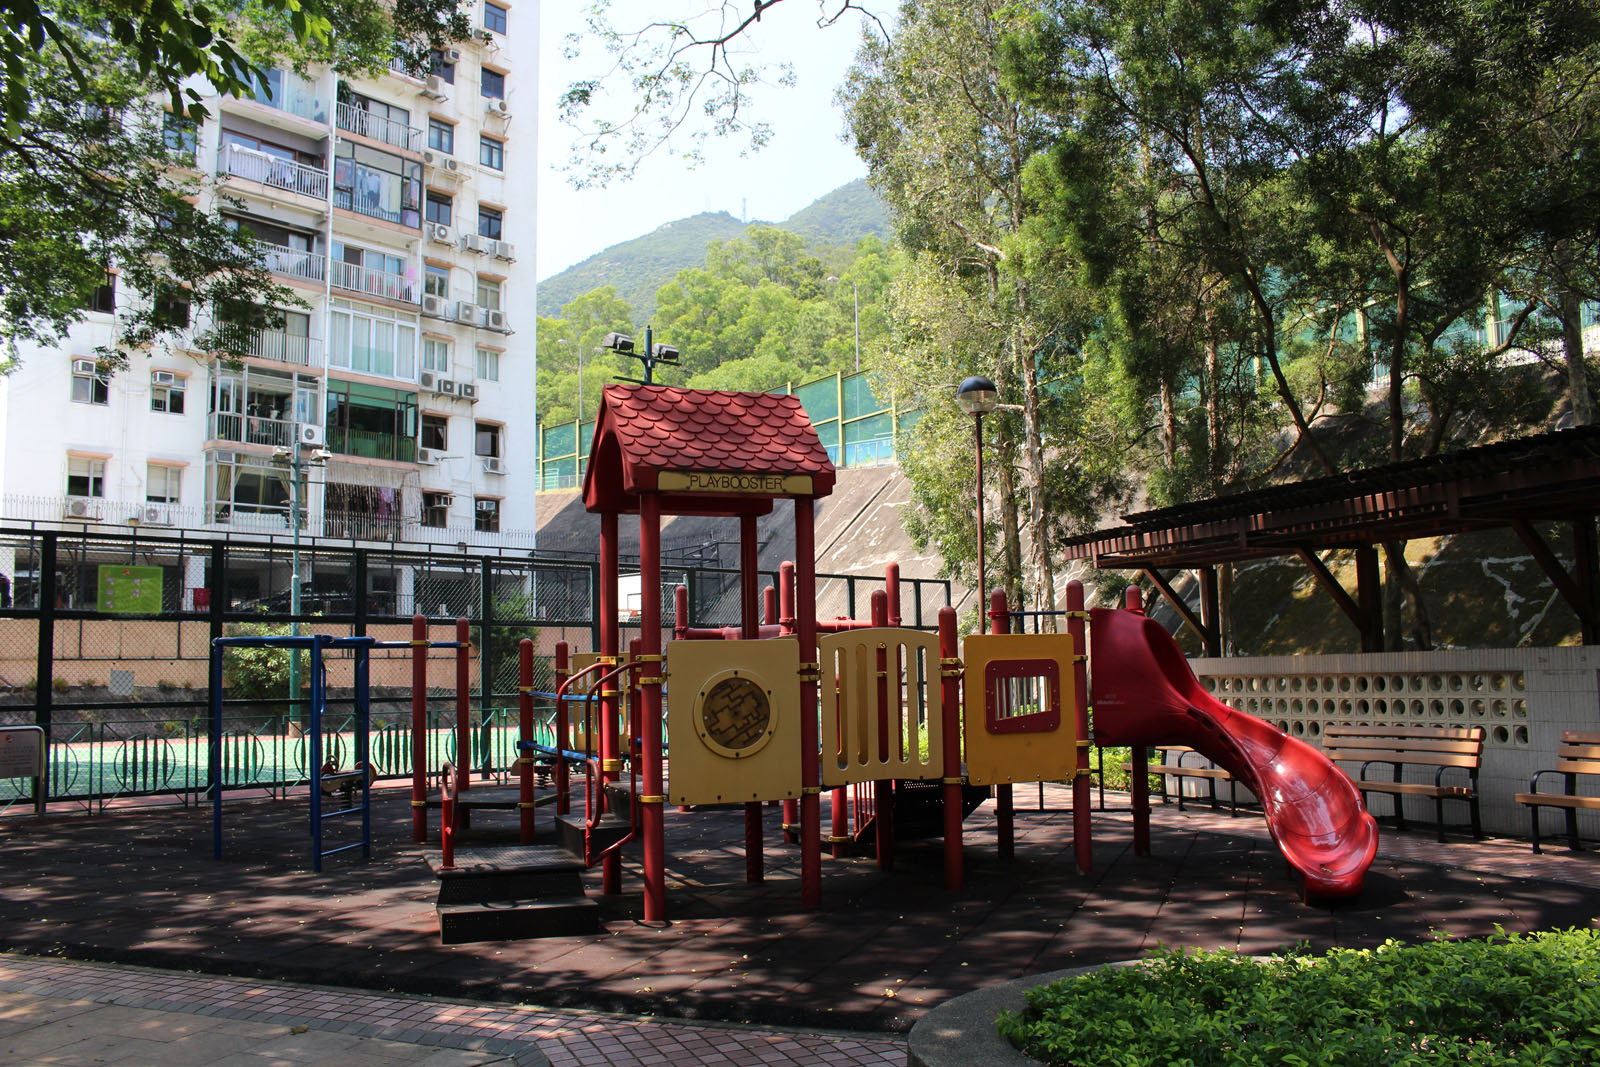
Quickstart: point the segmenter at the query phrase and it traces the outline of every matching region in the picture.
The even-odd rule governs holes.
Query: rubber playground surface
[[[901,844],[893,871],[881,872],[870,855],[823,860],[823,908],[800,907],[798,850],[779,844],[778,808],[766,808],[766,881],[745,883],[743,811],[667,811],[668,923],[642,923],[637,850],[626,857],[623,895],[601,898],[598,867],[585,880],[590,895],[601,901],[604,932],[597,936],[443,946],[437,936],[434,881],[409,833],[409,795],[398,788],[374,792],[374,857],[331,856],[321,876],[310,873],[304,791],[280,801],[228,799],[225,859],[212,860],[210,808],[149,807],[89,817],[65,813],[0,820],[1,949],[36,955],[132,963],[161,968],[546,1006],[837,1030],[900,1032],[941,1001],[994,982],[1076,965],[1136,957],[1157,945],[1219,947],[1257,954],[1292,945],[1372,947],[1389,938],[1417,941],[1436,931],[1462,936],[1600,923],[1600,857],[1558,849],[1534,858],[1523,841],[1433,841],[1431,831],[1399,835],[1386,828],[1362,898],[1330,908],[1304,905],[1258,814],[1226,815],[1154,805],[1151,857],[1133,857],[1126,798],[1111,793],[1094,819],[1096,870],[1086,877],[1073,870],[1069,790],[1045,786],[1041,812],[1035,786],[1017,788],[1016,855],[1009,863],[996,858],[992,806],[986,803],[966,821],[967,888],[946,892],[939,841]],[[480,813],[468,845],[507,841],[511,815]],[[553,840],[550,808],[540,808],[539,837]]]

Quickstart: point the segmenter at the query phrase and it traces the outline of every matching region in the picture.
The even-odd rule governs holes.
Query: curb
[[[999,1035],[995,1027],[996,1015],[1003,1010],[1020,1010],[1025,1007],[1025,994],[1030,989],[1111,966],[1133,966],[1142,961],[1120,961],[1111,963],[1078,967],[1032,975],[987,987],[959,996],[931,1010],[914,1024],[908,1035],[907,1067],[1040,1067],[1040,1062],[1022,1053]]]

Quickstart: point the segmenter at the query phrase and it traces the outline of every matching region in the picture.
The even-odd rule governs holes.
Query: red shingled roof
[[[802,476],[810,478],[810,492],[776,491],[768,493],[662,492],[665,513],[732,514],[765,513],[776,496],[824,496],[831,493],[836,471],[799,399],[791,395],[616,384],[604,388],[585,478],[584,497],[588,511],[638,511],[638,493],[657,490],[659,476],[665,472]]]

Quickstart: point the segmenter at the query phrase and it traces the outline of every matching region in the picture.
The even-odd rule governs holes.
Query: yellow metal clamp
[[[1091,616],[1088,611],[1069,611],[1062,613],[1069,619],[1089,620]]]
[[[425,808],[427,805],[426,801],[420,801],[412,800],[410,803],[413,808]]]
[[[1087,739],[1081,739],[1076,742],[1076,746],[1080,749],[1088,750],[1092,746],[1092,742]]]
[[[637,801],[642,804],[665,804],[668,798],[663,795],[641,795],[637,797]]]
[[[803,786],[801,790],[802,796],[809,795],[816,795],[822,792],[822,786]]]
[[[600,697],[612,697],[621,695],[621,691],[613,688],[605,688],[600,690]]]
[[[411,647],[431,647],[432,641],[428,639],[412,639],[410,642]]]
[[[515,761],[519,765],[528,765],[533,764],[537,761],[531,757],[520,757]]]
[[[518,809],[533,809],[538,805],[534,802],[519,802],[517,804]]]
[[[642,654],[632,658],[633,662],[648,663],[665,662],[665,656],[660,654]]]
[[[668,679],[664,676],[646,676],[639,679],[639,685],[644,686],[660,686],[665,684]]]
[[[1079,768],[1075,770],[1074,777],[1090,777],[1093,775],[1093,771],[1088,768]]]
[[[1088,660],[1088,656],[1081,654],[1076,654],[1071,658],[1071,662],[1076,663],[1086,663]]]
[[[961,785],[965,784],[965,779],[961,777],[948,777],[941,779],[941,784],[946,785]]]
[[[828,844],[836,844],[849,842],[854,839],[847,835],[828,835],[825,839]]]
[[[601,760],[601,772],[620,772],[622,765],[622,761],[618,759]]]

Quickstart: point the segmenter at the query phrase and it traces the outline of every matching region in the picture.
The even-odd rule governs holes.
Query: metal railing
[[[283,331],[263,328],[255,330],[244,336],[239,350],[242,355],[301,366],[321,366],[320,340],[303,335],[289,334]]]
[[[219,153],[219,172],[253,181],[274,188],[281,189],[324,201],[328,199],[328,175],[325,169],[308,166],[236,144],[226,144]]]
[[[423,132],[414,127],[368,111],[350,104],[340,103],[336,109],[338,128],[413,152],[422,152]]]
[[[333,452],[369,458],[415,462],[416,456],[416,439],[392,433],[334,426],[329,428],[327,435],[328,446]]]
[[[295,423],[291,420],[283,420],[233,412],[211,412],[208,417],[208,439],[242,443],[289,447],[295,439]]]
[[[262,263],[269,271],[307,280],[320,282],[324,280],[326,259],[323,254],[272,244],[257,242],[262,252]]]
[[[335,287],[364,294],[384,297],[388,299],[416,304],[420,304],[419,286],[414,282],[401,275],[382,272],[352,264],[334,261],[332,265],[332,283]]]

